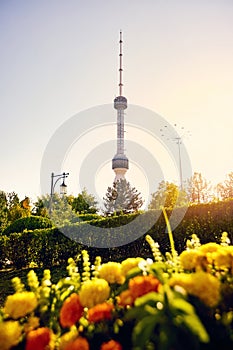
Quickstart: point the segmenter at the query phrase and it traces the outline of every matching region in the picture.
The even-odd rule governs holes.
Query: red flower
[[[75,293],[73,293],[64,302],[60,311],[60,323],[63,328],[67,327],[71,327],[73,325],[80,319],[83,314],[83,306],[81,305],[79,295]]]
[[[128,306],[132,306],[134,303],[135,299],[141,296],[153,291],[157,292],[160,284],[159,280],[155,277],[151,275],[143,276],[140,275],[133,278],[129,281],[129,289],[126,290],[121,293],[118,298],[118,304],[123,307]]]
[[[118,298],[118,304],[119,306],[123,306],[124,307],[129,305],[129,306],[133,305],[134,301],[134,299],[130,290],[128,289],[120,293],[119,297]]]
[[[89,350],[89,344],[87,340],[85,339],[87,338],[79,337],[78,338],[68,344],[67,345],[64,349],[65,350]]]
[[[153,291],[157,292],[160,284],[159,280],[155,277],[151,275],[147,275],[145,276],[137,276],[133,278],[129,281],[129,289],[135,301],[136,297],[137,298],[150,292]]]
[[[51,336],[52,334],[50,329],[45,327],[30,331],[27,336],[26,343],[26,350],[42,350],[49,349],[49,347],[48,346],[51,339]]]
[[[111,313],[113,309],[113,304],[105,302],[104,303],[98,304],[88,310],[88,318],[90,322],[97,322],[106,319],[111,319]]]
[[[120,343],[114,340],[111,340],[102,344],[100,350],[122,350],[122,347]]]

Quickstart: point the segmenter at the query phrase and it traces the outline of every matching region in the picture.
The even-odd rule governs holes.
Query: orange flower
[[[88,310],[88,318],[90,322],[97,322],[106,319],[111,319],[111,313],[114,307],[113,304],[105,302],[104,303],[98,304]]]
[[[132,295],[130,290],[126,290],[122,292],[121,293],[118,298],[118,305],[121,306],[126,306],[130,305],[129,306],[133,305],[134,301],[134,299]]]
[[[81,317],[83,313],[83,306],[81,305],[79,295],[75,293],[73,293],[64,302],[60,311],[60,323],[63,328],[68,327],[70,327],[76,323]]]
[[[160,283],[158,279],[155,277],[151,275],[147,275],[145,276],[137,276],[133,278],[129,281],[129,289],[134,299],[134,300],[139,297],[152,291],[153,291],[157,292]]]
[[[111,340],[102,344],[100,350],[122,350],[122,347],[120,343],[114,340]]]
[[[78,338],[71,342],[67,344],[67,346],[63,349],[66,350],[89,350],[89,344],[87,340],[85,339],[87,338],[79,337]]]
[[[27,336],[26,343],[26,350],[41,350],[50,349],[49,344],[51,340],[52,334],[50,329],[45,327],[43,327],[29,332]]]

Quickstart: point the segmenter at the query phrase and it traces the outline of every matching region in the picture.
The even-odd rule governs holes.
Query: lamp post
[[[183,181],[182,168],[181,153],[181,149],[182,139],[186,137],[187,136],[191,136],[191,135],[190,131],[185,131],[184,127],[181,127],[181,130],[183,134],[181,136],[179,135],[177,136],[172,134],[167,125],[164,126],[165,129],[160,128],[161,135],[162,137],[166,137],[168,139],[166,140],[171,140],[176,142],[178,146],[178,150],[179,168],[180,186],[181,191],[183,188]],[[175,129],[177,125],[178,124],[174,124]]]
[[[62,172],[64,173],[62,174],[55,175],[52,171],[51,176],[51,186],[50,199],[49,210],[49,214],[53,213],[52,212],[52,206],[53,198],[55,187],[57,183],[60,179],[63,179],[62,184],[60,186],[60,194],[63,196],[67,194],[67,185],[65,183],[65,178],[67,178],[69,174],[69,173]],[[56,178],[56,180],[54,183],[54,179]]]

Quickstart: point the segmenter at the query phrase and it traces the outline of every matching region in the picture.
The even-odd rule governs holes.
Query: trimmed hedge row
[[[60,264],[67,264],[68,258],[76,256],[81,250],[81,246],[65,237],[57,228],[50,228],[31,231],[26,231],[22,233],[13,233],[7,236],[0,236],[0,267],[2,267],[6,261],[12,262],[13,266],[16,268],[28,267],[32,262],[39,266],[48,267]]]
[[[145,234],[150,234],[157,243],[158,241],[162,254],[170,250],[170,244],[163,215],[157,210],[150,210],[140,215],[134,214],[102,218],[98,220],[86,221],[65,226],[59,229],[55,228],[31,231],[20,233],[14,233],[8,236],[0,236],[0,259],[2,263],[7,259],[13,261],[14,266],[18,268],[28,266],[32,261],[39,265],[48,266],[66,263],[68,258],[77,255],[83,249],[88,249],[92,259],[98,255],[102,256],[103,261],[113,260],[119,261],[128,257],[133,256],[151,257],[151,252],[148,244],[145,240]],[[233,200],[229,200],[224,202],[197,205],[186,208],[178,208],[168,212],[173,232],[176,250],[180,253],[186,246],[187,239],[190,239],[192,234],[196,234],[199,238],[202,244],[206,243],[210,241],[216,242],[220,242],[222,232],[227,231],[232,244],[233,242]],[[183,219],[180,223],[181,216]]]
[[[51,220],[45,217],[37,216],[33,216],[32,214],[32,216],[20,218],[16,220],[6,228],[3,232],[4,236],[11,233],[15,233],[22,232],[25,230],[34,230],[39,229],[50,228],[53,226]]]

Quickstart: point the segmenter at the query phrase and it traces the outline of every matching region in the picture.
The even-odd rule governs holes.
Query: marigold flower
[[[183,269],[187,270],[191,270],[196,268],[197,264],[197,260],[199,257],[199,251],[195,249],[190,249],[192,250],[186,250],[181,253],[179,257],[180,257],[180,262]]]
[[[10,317],[14,319],[19,319],[17,318],[23,317],[34,310],[36,308],[38,304],[37,299],[34,293],[33,292],[23,291],[25,292],[16,293],[7,297],[4,308],[4,312]]]
[[[27,322],[24,326],[24,330],[27,334],[30,331],[39,327],[40,321],[38,317],[32,316],[28,318]]]
[[[174,274],[168,283],[172,286],[178,285],[183,287],[188,293],[197,297],[204,303],[208,306],[212,307],[216,306],[220,298],[220,287],[221,285],[219,280],[215,277],[206,272],[200,270],[194,273],[190,274],[181,273],[179,274]]]
[[[50,329],[46,327],[42,327],[28,333],[26,340],[26,350],[49,350],[53,348],[50,346],[50,342],[52,339],[52,333]]]
[[[84,307],[88,307],[89,308],[93,307],[93,306],[103,302],[109,297],[110,293],[110,288],[107,281],[103,279],[99,278],[97,279],[89,280],[85,281],[82,285],[79,293],[81,305]]]
[[[199,250],[205,253],[211,252],[210,253],[214,252],[218,250],[220,246],[219,244],[213,242],[209,242],[209,243],[204,244],[199,247]]]
[[[76,323],[81,317],[83,314],[83,307],[80,302],[80,298],[78,294],[74,293],[73,293],[66,299],[61,308],[60,313],[60,323],[63,328],[70,327]]]
[[[212,256],[214,264],[217,269],[231,268],[232,266],[233,261],[233,257],[230,250],[228,248],[230,247],[225,247],[218,250],[218,251],[213,253]]]
[[[142,276],[140,275],[130,279],[129,284],[129,289],[134,300],[139,297],[152,291],[153,291],[157,292],[160,284],[159,280],[155,277],[151,275]]]
[[[89,344],[86,338],[82,337],[79,336],[78,338],[71,342],[67,344],[67,346],[63,349],[66,350],[89,350]]]
[[[144,260],[143,258],[138,257],[136,258],[128,258],[121,262],[121,267],[122,275],[125,276],[126,276],[129,271],[134,268],[137,267],[140,262]]]
[[[129,306],[133,305],[134,301],[134,297],[132,295],[131,291],[128,289],[124,291],[120,293],[120,294],[117,299],[118,299],[118,305],[121,306],[126,307],[124,306]]]
[[[0,340],[1,350],[8,350],[19,343],[21,335],[21,327],[18,322],[19,321],[7,321],[5,322],[1,322],[0,325]]]
[[[120,343],[114,340],[111,340],[102,344],[100,350],[122,350],[122,347]]]
[[[107,302],[103,302],[105,303],[98,304],[88,310],[88,320],[91,322],[98,322],[105,319],[111,319],[111,317],[112,311],[114,307],[113,304]]]
[[[123,283],[125,279],[123,275],[122,274],[121,268],[121,264],[116,262],[111,262],[111,261],[107,263],[101,265],[99,272],[99,277],[104,279],[109,283],[111,284],[116,283],[121,284]]]

